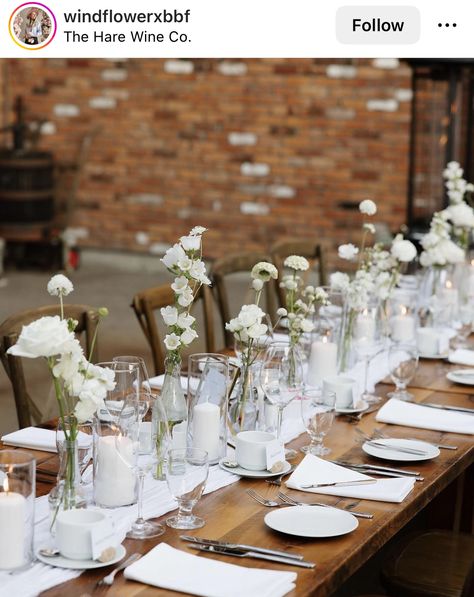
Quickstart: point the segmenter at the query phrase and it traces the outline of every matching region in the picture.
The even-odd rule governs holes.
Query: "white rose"
[[[170,306],[164,307],[166,308],[161,308],[160,312],[164,321],[167,326],[173,326],[177,324],[178,318],[178,311],[176,307]]]
[[[202,236],[198,235],[188,236],[184,236],[180,238],[181,245],[186,252],[191,251],[199,251],[201,244],[201,237]]]
[[[183,249],[180,244],[176,244],[167,250],[164,256],[161,260],[168,269],[173,269],[177,264],[179,260],[184,258],[186,255]]]
[[[8,350],[7,353],[15,356],[19,356],[28,358],[49,357],[62,354],[67,351],[74,339],[74,333],[69,331],[67,321],[61,320],[59,316],[45,316],[23,327],[19,337],[17,343]]]
[[[57,274],[50,279],[47,285],[47,289],[48,293],[52,296],[66,296],[70,294],[73,290],[73,285],[71,281],[65,276],[61,274]]]
[[[187,278],[183,276],[178,276],[180,277],[175,278],[174,282],[171,285],[172,290],[178,295],[183,293],[188,287],[188,282]]]
[[[194,297],[193,293],[190,287],[188,286],[182,293],[178,295],[178,301],[179,305],[183,307],[187,307],[193,302],[194,298]]]
[[[193,329],[191,328],[187,328],[181,335],[180,339],[182,344],[186,346],[190,344],[193,340],[197,338],[198,336],[197,332]]]
[[[173,351],[177,349],[181,344],[180,337],[173,333],[165,336],[164,342],[167,349],[171,351]]]
[[[411,242],[407,240],[395,240],[391,248],[391,255],[396,259],[401,262],[411,262],[416,258],[417,252],[415,245]]]
[[[371,216],[375,215],[377,211],[377,207],[374,201],[370,200],[371,199],[367,199],[362,201],[359,205],[359,209],[361,213],[366,215]]]
[[[359,249],[356,247],[351,243],[347,244],[346,244],[339,246],[338,250],[338,254],[340,258],[350,261],[352,261],[356,256],[359,252]]]
[[[177,319],[177,325],[181,328],[183,329],[190,328],[196,320],[195,317],[194,317],[187,313],[181,313]]]

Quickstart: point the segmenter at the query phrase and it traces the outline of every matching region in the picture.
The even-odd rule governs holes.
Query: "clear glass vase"
[[[187,404],[184,391],[181,384],[181,356],[174,354],[168,354],[165,360],[165,376],[161,392],[161,402],[164,408],[167,418],[169,431],[171,438],[171,449],[185,448],[187,439],[187,425],[188,413]]]
[[[255,365],[243,364],[240,369],[240,371],[229,400],[229,420],[230,432],[234,435],[242,431],[255,430],[257,425],[258,411],[258,392],[255,383]]]

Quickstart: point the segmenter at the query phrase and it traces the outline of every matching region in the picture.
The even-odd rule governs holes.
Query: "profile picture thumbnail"
[[[40,49],[48,45],[52,40],[56,33],[56,20],[54,15],[50,9],[44,5],[39,3],[27,3],[21,5],[12,13],[9,24],[10,34],[15,43],[26,49]]]

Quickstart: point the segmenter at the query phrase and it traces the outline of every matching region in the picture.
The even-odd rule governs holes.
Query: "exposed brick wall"
[[[55,152],[60,161],[74,160],[83,134],[99,126],[80,187],[74,225],[88,228],[88,237],[81,240],[82,245],[157,252],[197,222],[209,228],[205,255],[216,257],[225,251],[266,248],[282,235],[322,238],[334,246],[349,239],[351,223],[360,219],[356,212],[343,209],[341,203],[356,203],[368,196],[379,201],[379,219],[395,230],[405,221],[410,109],[410,68],[396,60],[282,60],[278,59],[226,60],[101,60],[25,59],[8,61],[10,96],[24,94],[29,113],[47,120],[41,145]]]

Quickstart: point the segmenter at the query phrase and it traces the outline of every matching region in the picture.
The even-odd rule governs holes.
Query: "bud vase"
[[[243,364],[236,380],[229,401],[229,425],[231,434],[236,435],[239,431],[255,430],[257,425],[258,405],[258,392],[255,383],[255,368],[253,365]]]

